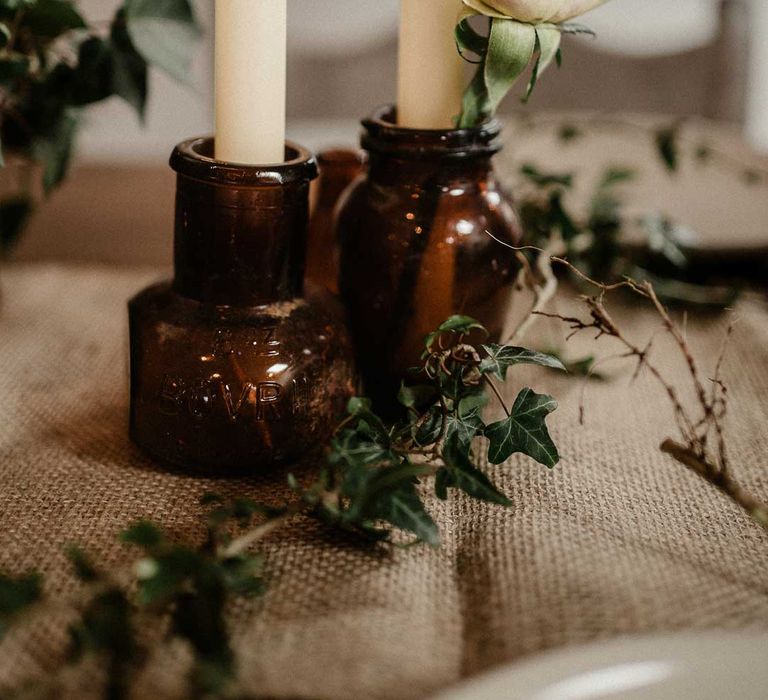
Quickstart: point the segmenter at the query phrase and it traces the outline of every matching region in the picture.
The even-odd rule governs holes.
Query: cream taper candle
[[[225,161],[256,165],[280,163],[285,161],[284,152],[286,116],[287,10],[287,0],[215,0],[215,24],[216,138],[215,142],[216,158]]]
[[[454,118],[461,112],[461,103],[465,85],[465,63],[458,53],[454,37],[455,28],[462,5],[461,0],[401,0],[401,18],[399,60],[398,125],[408,128],[439,129],[454,127]]]

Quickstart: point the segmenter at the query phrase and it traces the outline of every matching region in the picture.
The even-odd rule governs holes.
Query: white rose
[[[500,18],[508,18],[531,24],[550,23],[557,24],[571,19],[584,13],[607,1],[605,0],[463,0],[464,4],[469,8],[483,15]]]

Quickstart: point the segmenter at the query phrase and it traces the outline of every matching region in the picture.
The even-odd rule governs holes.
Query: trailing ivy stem
[[[491,389],[495,395],[501,405],[507,416],[507,417],[511,417],[511,412],[507,406],[500,392],[488,375],[484,375],[483,378],[484,380]]]
[[[288,505],[284,514],[276,518],[270,520],[236,538],[224,548],[220,549],[218,553],[220,558],[227,559],[232,558],[244,553],[254,544],[273,532],[279,529],[287,522],[307,508],[303,501],[297,501]]]

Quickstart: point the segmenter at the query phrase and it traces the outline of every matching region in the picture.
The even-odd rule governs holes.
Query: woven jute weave
[[[546,649],[633,633],[712,629],[768,629],[768,536],[722,495],[658,452],[659,441],[674,434],[672,415],[657,387],[645,376],[630,384],[632,368],[604,365],[612,380],[589,385],[585,426],[579,423],[580,381],[537,371],[517,370],[508,391],[515,392],[523,382],[557,397],[562,405],[549,421],[564,462],[552,472],[519,457],[492,472],[515,505],[508,510],[453,496],[447,503],[428,501],[443,534],[440,550],[421,547],[387,554],[365,551],[333,538],[308,519],[264,542],[270,576],[269,593],[259,601],[238,604],[231,614],[244,690],[255,697],[394,700],[420,698],[483,670]],[[223,482],[163,473],[129,443],[127,436],[127,356],[126,299],[156,276],[151,273],[37,265],[3,269],[4,306],[0,318],[0,570],[17,574],[35,568],[45,576],[47,593],[60,599],[77,591],[63,551],[69,543],[80,543],[105,565],[117,567],[131,558],[131,552],[116,542],[115,534],[138,518],[154,519],[179,538],[200,538],[198,497],[209,490],[276,501],[285,496],[283,474]],[[735,473],[754,494],[768,498],[768,308],[760,300],[741,301],[726,373],[733,401],[728,430]],[[0,691],[52,668],[65,651],[67,613],[50,610],[38,614],[37,623],[14,631],[0,647]],[[187,650],[162,643],[136,688],[136,697],[183,698]],[[688,318],[687,337],[701,359],[716,357],[728,319],[707,314]],[[639,338],[650,337],[659,324],[651,313],[631,307],[615,309],[617,318]],[[70,697],[86,698],[96,685],[99,669],[83,668],[70,679]],[[686,376],[667,345],[660,341],[656,351],[671,375]],[[547,323],[539,329],[541,345],[559,344],[563,331]]]

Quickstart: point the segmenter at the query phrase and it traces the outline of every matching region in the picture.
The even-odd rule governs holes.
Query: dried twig
[[[595,288],[598,293],[579,297],[590,313],[588,319],[548,312],[536,307],[532,314],[558,320],[566,324],[571,331],[568,338],[585,331],[594,331],[596,340],[605,336],[613,338],[623,346],[624,351],[619,357],[636,359],[637,363],[633,379],[645,368],[664,390],[672,406],[681,441],[668,439],[662,443],[661,450],[706,480],[727,495],[761,525],[768,530],[768,506],[744,490],[731,474],[725,427],[725,420],[728,409],[728,390],[721,376],[728,344],[733,332],[733,324],[728,328],[710,380],[710,391],[706,387],[706,382],[687,340],[686,335],[674,321],[649,282],[639,283],[630,279],[608,285],[591,279],[564,258],[550,257],[550,263],[562,265],[582,280]],[[693,407],[683,404],[679,387],[668,379],[652,359],[651,352],[655,336],[642,347],[628,338],[606,308],[605,302],[608,294],[619,289],[625,289],[647,301],[661,318],[663,331],[673,340],[687,367],[687,376],[695,391],[696,401]],[[580,414],[583,416],[583,400]]]

